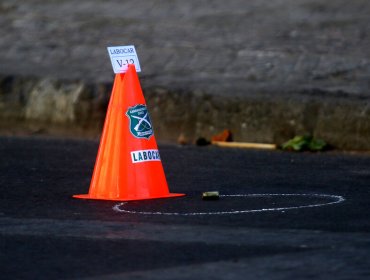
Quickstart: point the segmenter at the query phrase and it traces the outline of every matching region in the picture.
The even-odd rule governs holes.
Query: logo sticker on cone
[[[74,198],[124,201],[184,196],[184,194],[170,193],[168,187],[154,134],[152,125],[140,84],[134,65],[129,65],[127,72],[123,74],[116,74],[113,88],[108,108],[97,157],[88,194],[74,195]]]
[[[139,138],[144,138],[148,139],[153,135],[153,131],[151,123],[147,109],[145,105],[137,105],[129,108],[126,114],[129,117],[130,121],[130,130],[134,137]]]

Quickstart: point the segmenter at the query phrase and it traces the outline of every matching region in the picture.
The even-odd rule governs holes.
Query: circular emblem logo
[[[149,114],[145,105],[140,104],[132,107],[129,107],[126,113],[130,121],[130,131],[134,137],[139,138],[143,138],[148,139],[153,135],[153,131]]]

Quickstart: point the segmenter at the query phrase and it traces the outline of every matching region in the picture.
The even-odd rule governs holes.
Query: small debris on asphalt
[[[219,192],[217,191],[210,191],[206,192],[203,192],[202,195],[202,199],[205,200],[219,200]]]
[[[212,142],[216,141],[221,142],[232,142],[233,140],[232,136],[232,132],[230,130],[226,129],[220,133],[212,136],[211,140]]]
[[[189,144],[189,140],[188,139],[184,133],[181,133],[177,139],[177,143],[180,145],[185,145]]]
[[[219,146],[219,147],[234,148],[254,149],[276,149],[276,145],[275,144],[259,143],[239,142],[226,142],[216,141],[212,141],[212,145]]]
[[[304,135],[302,136],[298,135],[283,144],[282,144],[281,148],[284,150],[300,152],[301,151],[309,151],[313,152],[322,151],[328,150],[329,146],[325,141],[321,139],[317,139],[310,135]]]
[[[196,143],[197,146],[206,146],[211,144],[211,142],[206,139],[207,138],[201,137],[197,139],[195,143]]]

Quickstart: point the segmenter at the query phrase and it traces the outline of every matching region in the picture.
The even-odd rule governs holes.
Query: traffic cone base
[[[168,187],[150,118],[137,74],[134,65],[130,65],[126,73],[116,75],[112,92],[110,99],[102,135],[88,194],[81,194],[72,196],[75,198],[101,200],[125,201],[177,197],[186,195],[177,193],[170,193]]]
[[[115,198],[97,197],[93,197],[88,194],[74,195],[72,196],[75,198],[84,199],[97,200],[101,200],[120,201],[126,201],[145,200],[156,199],[165,198],[180,197],[185,196],[185,194],[177,193],[169,193],[168,195],[158,196],[145,197],[139,198],[141,197],[131,198]]]

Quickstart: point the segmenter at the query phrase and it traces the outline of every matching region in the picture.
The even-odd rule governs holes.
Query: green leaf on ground
[[[296,136],[292,139],[289,140],[283,144],[282,144],[281,148],[284,150],[297,151],[321,151],[325,150],[328,146],[328,145],[324,140],[320,139],[316,139],[309,135],[304,135],[302,136]]]

